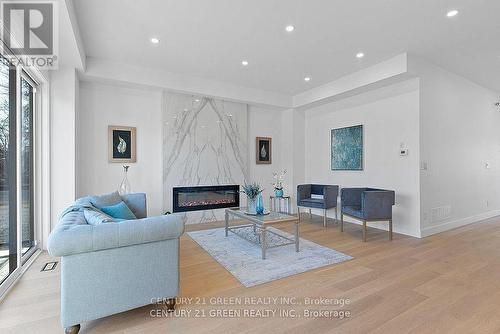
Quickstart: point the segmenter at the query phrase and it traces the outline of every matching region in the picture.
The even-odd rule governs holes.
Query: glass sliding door
[[[20,165],[21,209],[22,253],[24,257],[30,251],[36,246],[34,216],[34,182],[33,178],[34,172],[33,126],[34,112],[34,85],[30,79],[23,75],[21,78],[21,97],[20,138],[20,144],[21,148],[20,153]]]
[[[17,208],[16,199],[16,98],[16,71],[5,57],[0,56],[0,283],[4,282],[18,267],[17,221],[16,212]]]
[[[37,238],[35,218],[35,184],[34,179],[35,157],[34,132],[35,126],[36,84],[22,68],[13,66],[3,53],[0,57],[0,297],[19,276],[24,266],[30,257],[37,249]]]

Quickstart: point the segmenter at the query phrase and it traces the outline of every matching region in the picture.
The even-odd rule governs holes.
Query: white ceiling
[[[171,72],[213,79],[243,86],[290,94],[295,94],[326,83],[352,72],[375,64],[403,52],[419,55],[450,70],[467,77],[485,86],[500,92],[500,0],[244,0],[73,0],[87,56],[165,70]],[[460,14],[452,19],[446,18],[446,11],[457,8]],[[292,23],[296,28],[294,32],[288,34],[284,27]],[[160,44],[156,46],[149,41],[152,36],[160,38]],[[359,61],[354,55],[361,50],[366,56]],[[244,59],[249,61],[249,66],[243,67],[240,62]],[[302,79],[306,76],[313,78],[307,83]]]

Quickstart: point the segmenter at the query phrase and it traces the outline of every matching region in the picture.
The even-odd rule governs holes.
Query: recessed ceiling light
[[[244,60],[240,63],[244,66],[247,66],[249,64],[248,61]]]
[[[360,59],[364,57],[364,53],[360,52],[356,54],[356,56],[359,60]]]
[[[305,76],[304,81],[308,82],[312,79],[310,77],[306,77]]]
[[[295,30],[295,27],[293,25],[290,25],[286,26],[285,30],[288,32],[291,32]]]
[[[195,99],[194,102],[199,102],[200,100],[199,99]]]
[[[446,16],[448,17],[452,17],[456,16],[459,12],[458,10],[451,10],[447,12]]]
[[[158,38],[154,37],[150,39],[151,43],[156,44],[158,44],[160,41]]]

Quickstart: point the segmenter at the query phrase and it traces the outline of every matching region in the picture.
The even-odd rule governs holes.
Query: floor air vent
[[[58,263],[59,262],[49,262],[45,264],[42,269],[41,272],[52,271],[55,269]]]

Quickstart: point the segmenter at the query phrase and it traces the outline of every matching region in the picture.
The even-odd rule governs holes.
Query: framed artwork
[[[348,127],[331,130],[331,170],[338,171],[358,171],[363,170],[363,125],[358,125],[356,126]]]
[[[108,162],[124,163],[122,162],[132,163],[136,162],[136,127],[112,126],[108,126]]]
[[[272,138],[266,137],[257,137],[256,140],[256,164],[271,164],[272,162]]]

